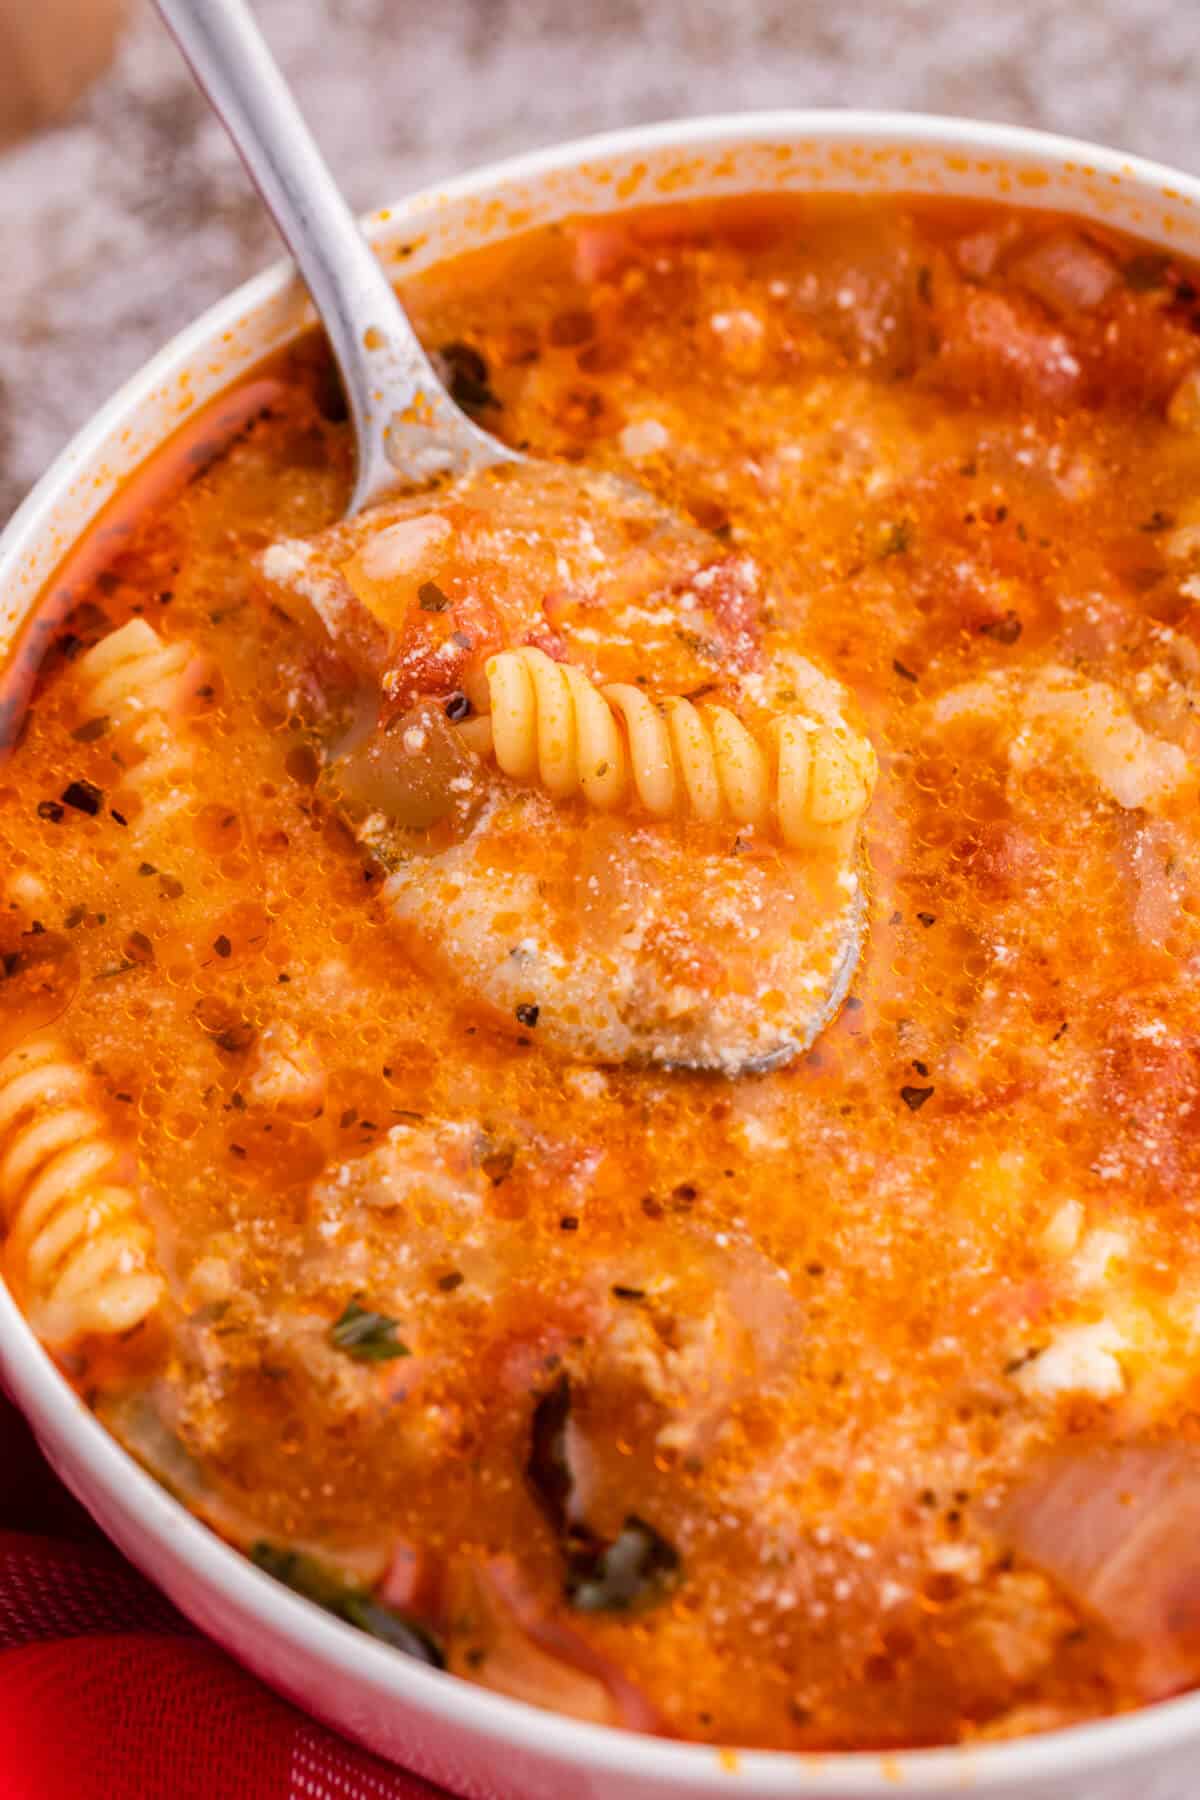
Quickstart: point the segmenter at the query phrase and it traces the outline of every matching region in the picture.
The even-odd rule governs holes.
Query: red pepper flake
[[[110,720],[107,715],[101,715],[87,721],[72,731],[71,736],[76,742],[89,743],[98,740],[109,728]]]
[[[60,822],[64,815],[64,808],[59,802],[52,800],[42,800],[37,807],[37,816],[41,819],[51,822]]]
[[[518,1023],[527,1028],[532,1028],[537,1025],[540,1014],[540,1008],[537,1004],[522,1003],[516,1007],[515,1013]]]
[[[568,1215],[560,1218],[560,1229],[566,1232],[573,1232],[578,1230],[579,1226],[579,1219],[574,1216]]]
[[[1022,635],[1022,623],[1016,612],[1010,608],[1002,617],[986,622],[979,627],[980,633],[1003,645],[1011,645],[1016,643]]]
[[[421,610],[433,613],[441,613],[448,609],[450,602],[448,597],[434,581],[424,581],[418,588],[418,603]]]
[[[78,780],[70,783],[60,796],[63,803],[90,816],[95,816],[99,811],[103,801],[103,791],[93,783],[85,780]]]
[[[230,940],[225,934],[220,934],[213,942],[212,948],[219,957],[228,958],[231,954],[232,946]]]
[[[918,1112],[924,1105],[934,1092],[933,1086],[922,1087],[906,1085],[900,1088],[900,1097],[912,1112]]]
[[[898,659],[893,659],[892,664],[893,671],[904,680],[914,683],[918,682],[918,675],[908,668]]]
[[[147,935],[139,931],[134,931],[129,936],[124,947],[123,954],[135,962],[146,964],[153,962],[154,958],[153,944]]]
[[[927,929],[931,927],[936,921],[936,915],[928,912],[918,912],[916,916],[919,922]]]
[[[490,1150],[481,1158],[480,1167],[493,1187],[497,1187],[507,1180],[515,1164],[515,1151],[510,1147],[502,1147]]]

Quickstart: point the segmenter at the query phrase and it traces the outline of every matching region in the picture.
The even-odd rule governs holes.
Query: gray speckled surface
[[[592,130],[686,113],[793,104],[894,106],[977,114],[1089,136],[1187,166],[1200,168],[1200,4],[1189,0],[864,0],[843,6],[806,0],[435,0],[258,0],[257,11],[351,200],[361,209],[491,157]],[[237,164],[152,14],[137,5],[115,66],[66,125],[0,158],[0,520],[94,406],[188,317],[276,255],[275,241]]]

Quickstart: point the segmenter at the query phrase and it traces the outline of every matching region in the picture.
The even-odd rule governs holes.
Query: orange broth
[[[52,1343],[69,1378],[122,1440],[203,1519],[317,1601],[470,1679],[580,1716],[720,1743],[789,1748],[902,1747],[1022,1733],[1118,1711],[1200,1681],[1200,1552],[1153,1535],[1160,1588],[1128,1609],[1051,1521],[1064,1459],[1089,1470],[1089,1495],[1141,1481],[1159,1533],[1157,1455],[1191,1506],[1200,1444],[1200,902],[1194,772],[1200,753],[1200,279],[1171,259],[1062,217],[971,204],[795,198],[694,205],[558,226],[412,280],[404,297],[483,424],[536,454],[629,473],[773,576],[764,641],[799,647],[851,691],[881,762],[867,827],[871,927],[849,1000],[812,1049],[775,1073],[737,1078],[574,1062],[540,1043],[536,1018],[498,1021],[399,935],[382,894],[387,878],[324,793],[305,697],[323,676],[321,629],[262,582],[260,553],[333,524],[351,489],[352,444],[325,347],[311,337],[267,366],[269,404],[181,488],[149,496],[45,654],[17,743],[0,769],[0,1055],[49,1030],[85,1072],[149,1231],[163,1298],[134,1331]],[[88,648],[135,616],[204,660],[174,733],[186,746],[171,808],[139,807],[129,744],[89,713],[76,671]],[[11,1256],[5,1271],[23,1304],[31,1279]]]

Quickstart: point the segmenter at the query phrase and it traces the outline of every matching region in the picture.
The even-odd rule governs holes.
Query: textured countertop
[[[361,210],[500,154],[615,125],[706,111],[801,104],[889,106],[974,114],[1087,136],[1200,169],[1200,9],[1195,0],[880,0],[838,6],[815,0],[441,0],[257,0],[256,10],[349,197]],[[96,405],[189,317],[276,255],[276,242],[239,167],[153,15],[137,4],[115,65],[66,125],[0,156],[0,520]]]

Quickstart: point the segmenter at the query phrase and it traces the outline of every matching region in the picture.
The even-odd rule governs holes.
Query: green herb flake
[[[329,1336],[333,1346],[357,1361],[367,1363],[383,1362],[409,1356],[412,1352],[397,1337],[397,1320],[365,1308],[352,1299],[340,1317],[331,1328]]]
[[[414,1621],[365,1596],[351,1595],[343,1604],[340,1616],[367,1634],[418,1660],[438,1668],[445,1666],[442,1652],[431,1635]]]
[[[444,1656],[437,1642],[423,1626],[381,1604],[369,1595],[347,1584],[337,1573],[324,1567],[318,1560],[303,1553],[284,1549],[262,1541],[251,1547],[250,1559],[256,1566],[297,1593],[352,1626],[410,1656],[438,1669],[444,1667]]]

